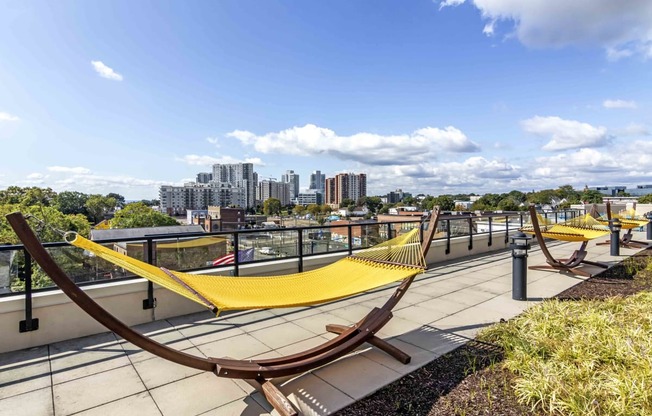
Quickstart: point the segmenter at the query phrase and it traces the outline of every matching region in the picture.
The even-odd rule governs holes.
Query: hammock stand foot
[[[411,356],[384,340],[374,335],[369,338],[365,341],[368,343],[383,351],[397,360],[403,364],[409,364],[411,360]],[[331,333],[340,334],[351,328],[349,326],[336,324],[326,324],[326,330]]]
[[[270,380],[261,379],[256,381],[259,385],[266,399],[281,416],[295,416],[299,414],[292,404],[287,398]]]
[[[586,271],[580,270],[574,267],[568,267],[560,265],[536,265],[527,267],[532,270],[555,270],[560,272],[572,274],[587,277],[591,277],[592,275]]]

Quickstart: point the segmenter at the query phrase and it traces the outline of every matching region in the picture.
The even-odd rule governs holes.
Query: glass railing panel
[[[15,278],[15,271],[12,266],[17,252],[14,250],[9,250],[5,251],[0,251],[0,294],[12,292],[12,283]],[[13,269],[14,273],[11,273]]]
[[[153,242],[154,248],[153,252],[154,256],[153,263],[160,267],[176,270],[198,269],[208,267],[213,267],[215,262],[223,260],[224,256],[232,252],[232,239],[229,235],[221,236],[204,236],[184,238],[179,238],[167,240],[157,240]],[[118,250],[124,250],[124,254],[143,260],[147,258],[147,243],[137,243],[119,243],[120,245],[115,248]],[[231,256],[231,262],[233,262],[233,256]]]

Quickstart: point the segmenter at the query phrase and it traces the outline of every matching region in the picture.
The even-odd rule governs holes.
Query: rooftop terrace
[[[493,252],[486,252],[488,236],[476,237],[475,255],[448,260],[432,261],[428,271],[419,276],[394,311],[394,317],[378,334],[412,356],[411,363],[404,366],[374,347],[365,344],[354,353],[308,373],[272,381],[305,414],[328,414],[343,408],[470,340],[485,326],[517,315],[527,308],[580,282],[584,278],[552,272],[533,270],[528,271],[528,301],[511,300],[512,259],[499,230],[494,237]],[[143,351],[107,331],[0,354],[0,415],[204,415],[259,415],[276,413],[259,392],[245,381],[225,379],[176,365]],[[375,306],[381,306],[395,288],[390,286],[338,301],[312,307],[227,313],[217,318],[209,312],[197,312],[183,315],[165,310],[158,313],[159,319],[135,326],[141,331],[170,346],[196,355],[239,358],[272,357],[304,350],[334,337],[324,329],[328,323],[353,324]],[[635,253],[634,249],[621,248],[621,256],[609,256],[610,246],[591,243],[588,248],[588,260],[614,264]],[[121,294],[114,292],[101,300],[119,309],[134,301],[130,295]],[[548,243],[554,257],[569,256],[577,247],[577,243]],[[82,311],[72,305],[66,311],[66,318],[82,327],[88,325]],[[546,263],[540,249],[535,244],[528,259],[530,265]],[[17,323],[13,322],[2,331],[11,338],[31,335],[17,333]],[[45,308],[38,315],[43,319],[40,331],[51,331]],[[0,321],[17,316],[0,309]],[[586,271],[598,273],[602,268],[582,266]],[[636,232],[636,238],[644,241],[644,234]],[[462,246],[467,249],[467,238],[462,237]],[[443,243],[435,251],[443,251],[447,245]],[[0,344],[11,342],[4,336]]]

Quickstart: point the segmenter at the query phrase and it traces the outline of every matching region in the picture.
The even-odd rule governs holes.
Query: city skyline
[[[633,186],[652,183],[651,101],[648,91],[652,53],[652,2],[633,2],[624,6],[605,0],[578,2],[533,0],[526,2],[463,0],[393,2],[375,1],[313,3],[226,1],[194,4],[116,1],[109,3],[46,2],[39,1],[7,1],[0,16],[0,140],[4,157],[0,163],[0,190],[10,186],[38,186],[89,193],[120,193],[130,200],[157,198],[159,186],[194,182],[198,172],[209,172],[212,164],[253,163],[260,178],[277,177],[292,169],[300,176],[300,190],[308,188],[311,171],[319,170],[329,178],[346,172],[366,172],[369,196],[385,194],[396,189],[431,195],[541,190],[571,183],[574,187],[616,185]]]

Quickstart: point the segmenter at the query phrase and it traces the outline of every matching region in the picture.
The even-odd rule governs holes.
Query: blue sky
[[[182,184],[216,163],[253,162],[260,177],[279,178],[289,168],[299,173],[304,188],[313,169],[331,176],[343,171],[367,173],[370,194],[384,194],[395,189],[437,195],[445,193],[529,191],[569,184],[576,186],[652,184],[652,94],[652,2],[641,0],[614,2],[610,0],[477,0],[261,1],[239,0],[174,2],[152,1],[20,1],[0,1],[0,190],[9,186],[51,186],[55,191],[76,190],[88,193],[119,192],[129,199],[156,198],[160,184]]]

